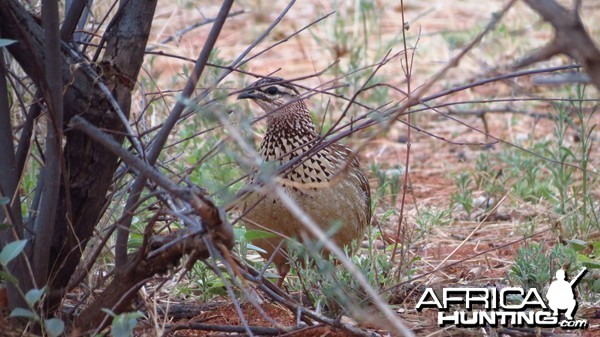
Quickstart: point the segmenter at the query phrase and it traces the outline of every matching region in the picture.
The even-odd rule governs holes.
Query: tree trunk
[[[44,277],[54,295],[51,299],[51,311],[55,309],[80,259],[84,249],[102,215],[107,192],[118,164],[117,157],[82,133],[63,128],[65,136],[63,176],[54,229],[53,237],[37,237],[32,239],[45,241],[51,248],[50,255],[46,257],[50,273]],[[104,35],[106,47],[98,64],[101,77],[97,78],[87,75],[82,65],[74,66],[82,60],[74,60],[72,56],[65,53],[67,47],[63,44],[62,70],[65,88],[64,101],[64,121],[67,126],[70,118],[79,114],[96,126],[105,130],[124,131],[123,124],[106,97],[96,84],[100,80],[107,86],[127,119],[130,111],[131,93],[141,67],[157,0],[129,0],[122,3]],[[44,65],[43,31],[38,21],[15,0],[0,1],[0,37],[19,41],[7,48],[38,88],[43,87],[45,75]],[[11,272],[20,280],[30,279],[26,268],[14,268]],[[15,297],[10,299],[10,305],[14,308],[22,303]],[[114,136],[120,143],[123,139],[120,132]]]

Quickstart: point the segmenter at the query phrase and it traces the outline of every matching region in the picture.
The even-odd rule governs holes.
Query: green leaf
[[[27,240],[17,240],[9,243],[4,247],[0,253],[0,265],[5,266],[20,254],[24,249],[27,243]]]
[[[5,47],[12,44],[17,42],[16,40],[6,39],[0,38],[0,47]]]
[[[248,244],[247,247],[249,250],[253,250],[260,253],[267,253],[266,250],[263,249],[257,246],[250,244]]]
[[[580,252],[587,248],[588,243],[582,240],[576,239],[572,239],[568,241],[570,245],[576,252]]]
[[[422,260],[423,259],[419,256],[417,256],[413,258],[410,263],[411,264],[415,263]]]
[[[244,234],[245,239],[249,241],[266,238],[277,237],[277,235],[273,233],[261,230],[247,230]]]
[[[596,293],[600,292],[600,279],[596,279],[592,285],[592,290],[591,288],[592,292],[596,292]]]
[[[580,254],[578,254],[577,259],[580,263],[589,269],[600,269],[600,261],[595,260],[588,257],[584,255]]]
[[[7,229],[12,227],[12,225],[8,223],[0,223],[0,231]]]
[[[31,289],[26,293],[25,298],[26,301],[30,307],[33,307],[41,298],[45,293],[46,291],[46,287],[45,287],[41,289]]]
[[[29,319],[38,319],[38,315],[32,311],[28,309],[20,308],[16,308],[14,309],[13,309],[9,316],[10,317],[21,317]]]
[[[19,280],[11,274],[7,272],[3,271],[0,270],[0,278],[1,278],[7,281],[16,286],[18,286],[19,282]]]
[[[63,321],[57,318],[53,318],[49,319],[45,319],[44,322],[45,329],[48,335],[52,337],[57,337],[63,333],[64,331],[65,325]]]
[[[116,317],[116,314],[111,310],[107,308],[102,308],[101,311],[102,311],[108,315],[112,317]]]
[[[596,255],[600,255],[600,241],[594,241],[592,245],[593,245],[594,254]]]
[[[235,240],[237,241],[243,236],[246,231],[246,229],[244,228],[233,228],[234,236]]]
[[[386,220],[391,216],[394,215],[395,211],[395,209],[393,209],[386,211],[381,217],[382,220],[379,221]]]
[[[138,312],[125,313],[118,315],[113,319],[111,327],[111,332],[114,337],[127,337],[132,336],[132,332],[135,327],[137,323],[137,319],[145,316],[141,312],[137,311]]]

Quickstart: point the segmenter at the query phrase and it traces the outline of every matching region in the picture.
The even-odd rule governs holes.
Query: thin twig
[[[401,237],[402,223],[404,219],[404,213],[406,200],[406,196],[408,192],[408,187],[410,167],[411,133],[412,128],[407,126],[406,147],[406,151],[403,182],[399,216],[398,218],[396,235],[392,252],[391,261],[395,261],[395,254],[396,256],[398,246],[401,242]],[[410,96],[411,92],[411,84],[412,62],[409,63],[408,57],[408,53],[405,53],[404,63],[402,63],[402,66],[406,80],[407,86],[407,96]],[[401,15],[403,27],[406,27],[407,22],[406,22],[404,14],[404,1],[401,0]],[[402,29],[403,43],[405,51],[407,49],[406,38],[406,30],[407,29]],[[411,113],[406,114],[407,120],[407,125],[412,125],[411,118]],[[419,40],[418,38],[415,44],[415,50]],[[413,51],[413,56],[414,58],[415,51]],[[410,107],[406,110],[410,111]],[[402,241],[403,247],[404,247],[404,243]],[[401,271],[399,267],[398,272]]]
[[[214,331],[230,333],[248,333],[251,335],[254,333],[260,335],[279,335],[287,332],[294,331],[294,328],[282,329],[266,327],[243,325],[244,326],[210,324],[200,323],[185,323],[183,324],[170,324],[165,326],[166,330],[163,336],[167,336],[174,331],[183,330],[193,330]]]
[[[162,45],[169,43],[174,40],[179,39],[188,33],[199,27],[215,22],[216,18],[211,18],[209,19],[205,19],[201,21],[194,23],[183,29],[177,31],[171,35],[166,38],[162,40],[157,44]],[[228,16],[230,18],[242,14],[246,13],[245,10],[240,10],[229,13]],[[155,46],[147,47],[145,52],[149,52],[159,47],[157,45]]]
[[[147,155],[147,160],[150,165],[154,165],[172,130],[187,105],[186,102],[192,94],[201,75],[205,67],[211,52],[221,31],[234,0],[225,0],[222,5],[209,35],[193,69],[189,79],[181,93],[181,97],[177,102],[167,118],[163,126],[154,138]],[[140,196],[141,192],[145,185],[145,177],[138,177],[135,181],[131,189],[131,193],[125,205],[125,211],[127,215],[117,231],[117,235],[115,247],[115,268],[125,265],[127,258],[127,243],[129,235],[129,229],[131,225],[133,208]]]
[[[109,150],[117,155],[127,164],[136,169],[139,173],[141,178],[150,180],[158,185],[173,195],[180,199],[185,200],[192,204],[197,208],[205,210],[198,213],[199,215],[212,209],[214,206],[206,202],[205,198],[193,193],[188,189],[180,187],[155,169],[154,167],[143,161],[125,149],[109,135],[104,133],[80,116],[75,116],[71,119],[70,126],[75,129],[83,132],[91,138],[104,146]],[[202,231],[202,228],[197,229]]]

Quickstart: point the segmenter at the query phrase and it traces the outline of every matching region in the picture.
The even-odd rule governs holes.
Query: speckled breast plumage
[[[327,146],[299,162],[296,167],[282,177],[283,185],[290,196],[321,228],[330,233],[334,242],[340,246],[346,245],[356,238],[361,238],[370,219],[369,191],[368,182],[348,148],[340,144],[335,143]],[[315,145],[318,135],[311,121],[290,121],[284,119],[270,121],[268,130],[258,152],[264,160],[282,165],[310,150]],[[256,206],[245,215],[251,227],[268,229],[285,237],[301,238],[306,232],[302,223],[294,217],[277,197],[256,194],[249,197],[246,203],[247,207]],[[270,238],[258,241],[258,246],[266,250],[270,255],[282,238]]]

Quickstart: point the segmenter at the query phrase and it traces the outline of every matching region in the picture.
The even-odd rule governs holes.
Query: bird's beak
[[[251,90],[250,90],[240,93],[237,97],[238,101],[240,99],[253,99],[258,97],[258,96],[255,90],[253,89]]]

